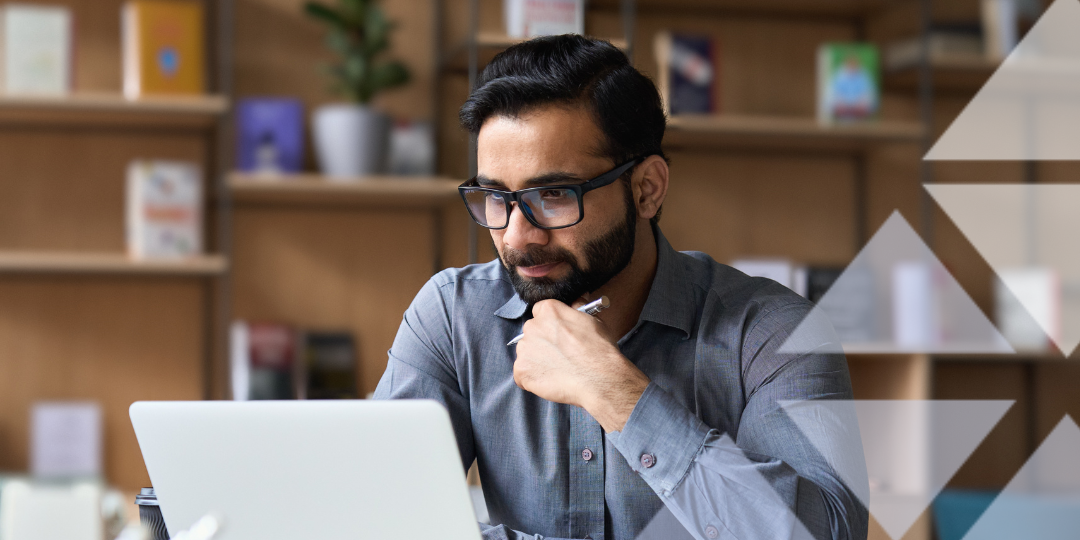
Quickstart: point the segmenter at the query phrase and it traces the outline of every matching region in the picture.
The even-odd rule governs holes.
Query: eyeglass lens
[[[569,189],[552,188],[529,191],[522,194],[520,199],[524,206],[523,210],[539,226],[547,228],[563,227],[576,223],[580,218],[580,206],[577,192]],[[471,190],[466,192],[465,196],[470,212],[476,221],[485,227],[500,228],[507,226],[509,217],[507,201],[512,200],[504,194],[490,191]]]

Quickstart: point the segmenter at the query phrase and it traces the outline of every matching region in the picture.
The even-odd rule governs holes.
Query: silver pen
[[[607,308],[610,307],[610,302],[607,296],[601,296],[600,298],[577,308],[577,311],[585,313],[589,315],[595,315]],[[518,343],[524,336],[524,334],[519,334],[506,344],[510,346]]]

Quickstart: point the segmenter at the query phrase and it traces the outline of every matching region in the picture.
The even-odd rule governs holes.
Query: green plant
[[[305,3],[305,13],[329,26],[326,44],[338,56],[338,61],[328,67],[328,72],[333,81],[332,90],[359,104],[367,104],[378,92],[405,84],[411,75],[402,63],[391,60],[379,60],[380,55],[389,48],[389,35],[396,25],[387,19],[375,0],[337,0],[337,5],[332,7],[318,2]]]

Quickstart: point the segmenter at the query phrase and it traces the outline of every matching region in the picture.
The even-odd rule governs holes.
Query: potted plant
[[[305,4],[305,13],[328,26],[327,44],[338,60],[326,68],[332,82],[332,91],[347,98],[348,102],[321,106],[312,114],[313,136],[318,158],[324,173],[331,177],[354,177],[384,172],[388,154],[390,123],[388,116],[369,105],[378,92],[405,84],[409,79],[409,72],[401,62],[380,59],[389,46],[389,36],[395,25],[387,20],[375,0],[337,0],[335,7],[311,1]]]

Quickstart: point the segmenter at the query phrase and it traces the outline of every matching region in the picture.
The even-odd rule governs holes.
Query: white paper
[[[102,413],[99,405],[91,402],[42,402],[34,405],[31,414],[31,473],[37,477],[96,477],[102,474]]]

